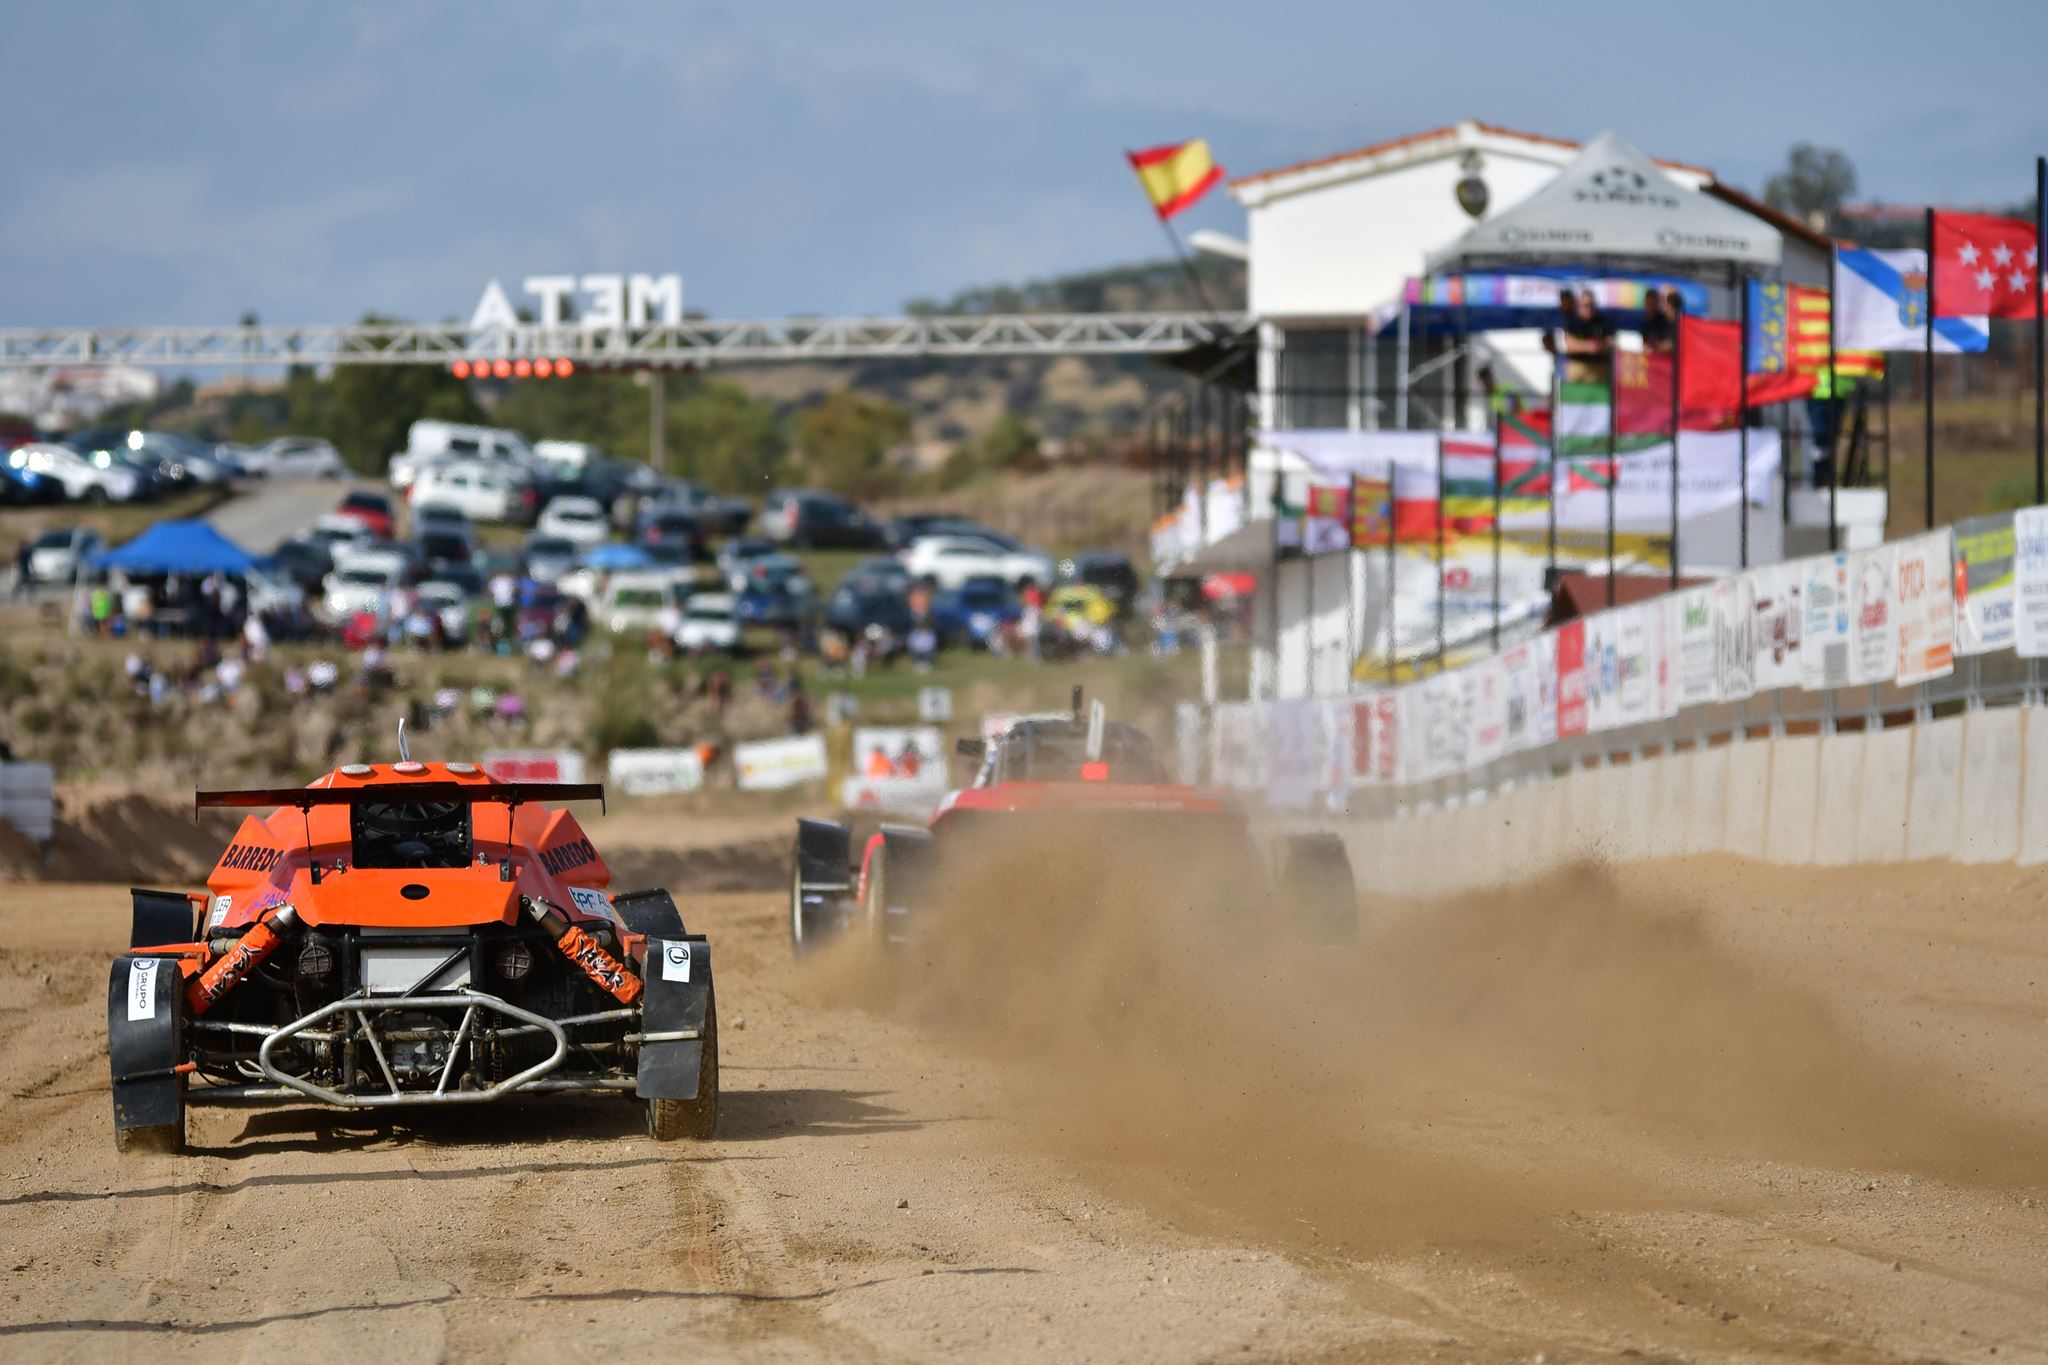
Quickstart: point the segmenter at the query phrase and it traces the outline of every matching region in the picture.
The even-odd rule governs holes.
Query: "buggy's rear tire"
[[[614,904],[626,928],[635,934],[672,941],[681,940],[687,937],[680,912],[671,895],[663,888],[629,893],[614,898]]]
[[[650,1099],[645,1101],[648,1134],[658,1141],[689,1140],[709,1140],[715,1133],[719,1094],[717,1028],[715,993],[706,1006],[703,1048],[697,1095],[694,1099]]]
[[[1278,842],[1276,887],[1283,907],[1291,914],[1302,939],[1325,944],[1352,942],[1358,931],[1357,890],[1347,850],[1339,837],[1328,834],[1307,834],[1282,837]]]

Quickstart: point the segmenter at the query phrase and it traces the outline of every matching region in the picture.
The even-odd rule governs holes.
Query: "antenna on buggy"
[[[406,731],[406,719],[402,716],[398,721],[397,733],[399,761],[404,762],[412,761]]]

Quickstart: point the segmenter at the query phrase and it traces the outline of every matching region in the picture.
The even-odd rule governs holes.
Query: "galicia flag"
[[[1916,248],[1901,250],[1841,249],[1838,254],[1837,285],[1838,300],[1837,347],[1884,351],[1924,351],[1927,347],[1928,276],[1926,251]],[[1936,352],[1982,352],[1988,347],[1988,325],[1981,313],[1969,316],[1936,316],[1932,334]]]

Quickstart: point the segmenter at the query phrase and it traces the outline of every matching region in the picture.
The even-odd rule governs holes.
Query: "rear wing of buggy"
[[[266,789],[195,791],[194,814],[209,808],[293,808],[306,811],[316,807],[393,802],[417,803],[498,804],[554,803],[595,800],[604,808],[604,787],[597,783],[527,783],[400,781],[335,788],[301,787]]]

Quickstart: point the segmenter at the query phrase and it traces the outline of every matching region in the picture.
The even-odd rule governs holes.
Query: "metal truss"
[[[475,330],[463,324],[415,325],[152,327],[0,330],[0,369],[111,365],[202,368],[361,364],[433,364],[526,357],[567,358],[581,365],[668,366],[795,360],[849,360],[900,357],[1110,356],[1167,354],[1230,336],[1250,326],[1249,315],[1187,312],[708,320],[603,330],[536,326]]]

